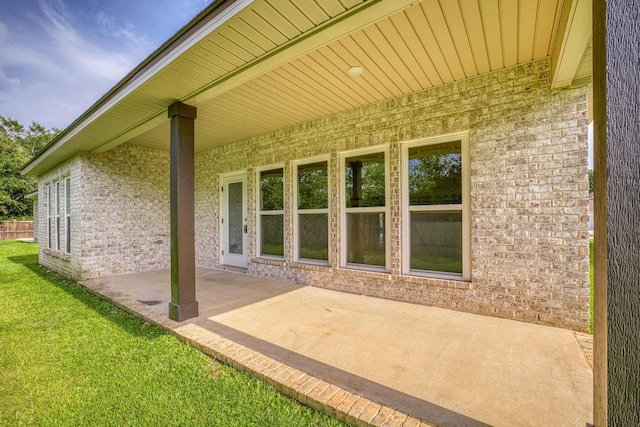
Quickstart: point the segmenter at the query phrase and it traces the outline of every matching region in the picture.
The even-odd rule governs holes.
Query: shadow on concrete
[[[417,418],[422,419],[443,427],[456,427],[460,426],[473,427],[486,427],[490,425],[459,413],[404,393],[386,386],[318,361],[243,332],[211,320],[200,317],[192,323],[233,341],[280,362],[359,395],[365,396],[371,400]]]
[[[196,268],[196,298],[200,305],[199,316],[215,316],[292,292],[305,287],[297,284],[257,279],[246,275],[225,271]],[[83,281],[83,283],[103,285],[117,292],[132,298],[145,305],[152,305],[161,312],[168,315],[168,305],[170,301],[171,279],[170,270],[165,269],[153,271],[116,276],[97,277]]]

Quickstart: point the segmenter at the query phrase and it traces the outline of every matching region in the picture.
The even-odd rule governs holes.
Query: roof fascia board
[[[235,0],[206,23],[189,34],[189,30],[191,30],[212,11],[226,2],[215,2],[183,28],[160,48],[153,53],[139,66],[130,73],[119,83],[73,123],[53,142],[30,160],[23,168],[22,175],[28,175],[41,162],[103,114],[129,95],[175,59],[213,31],[218,28],[254,1],[255,0]],[[187,34],[184,40],[179,39]]]
[[[592,34],[592,0],[565,0],[562,6],[562,10],[551,57],[551,86],[553,89],[571,86]]]

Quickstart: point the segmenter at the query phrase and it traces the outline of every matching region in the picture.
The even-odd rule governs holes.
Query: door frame
[[[248,235],[247,231],[248,209],[248,204],[247,189],[248,177],[247,170],[241,170],[219,175],[219,192],[220,208],[219,249],[220,264],[237,267],[246,268],[248,263]],[[228,218],[228,184],[242,182],[243,222],[243,254],[230,254],[228,250],[228,227],[229,223]]]

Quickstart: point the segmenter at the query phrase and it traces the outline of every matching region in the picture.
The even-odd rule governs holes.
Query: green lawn
[[[38,266],[36,245],[12,241],[0,242],[0,425],[75,426],[315,426],[341,425],[337,421],[286,398],[249,375],[220,364],[154,326],[149,325],[87,292],[72,281]]]

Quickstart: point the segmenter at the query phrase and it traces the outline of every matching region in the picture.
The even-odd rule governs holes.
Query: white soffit
[[[592,33],[592,0],[564,0],[561,14],[552,54],[551,88],[559,88],[571,86],[580,68],[583,74],[577,78],[585,78],[584,68],[590,66],[590,44]],[[587,59],[583,62],[586,55]]]
[[[560,12],[559,0],[536,0],[500,2],[496,0],[424,0],[339,37],[340,31],[323,36],[328,42],[273,69],[256,67],[256,76],[230,88],[212,98],[197,98],[198,116],[196,123],[196,151],[200,151],[331,114],[471,77],[550,56],[554,33]],[[165,124],[131,140],[131,143],[167,150],[169,127]],[[359,77],[351,77],[347,71],[356,64],[365,70]],[[221,88],[214,85],[208,95]]]
[[[221,28],[177,59],[156,79],[149,81],[138,97],[153,100],[157,93],[163,93],[165,98],[182,101],[200,108],[208,101],[249,83],[260,76],[343,36],[392,14],[412,4],[416,0],[354,0],[346,2],[315,0],[302,3],[294,0],[283,0],[274,4],[264,1],[256,1],[236,16],[225,27]],[[100,153],[137,136],[166,122],[166,107],[170,102],[165,102],[156,114],[104,143],[93,151]],[[162,144],[152,143],[167,149],[166,138],[162,137]],[[216,117],[216,121],[228,121],[224,114]],[[199,124],[206,125],[205,121],[198,120]],[[197,117],[203,118],[201,109]],[[249,128],[245,122],[244,129]]]
[[[167,150],[169,139],[167,107],[178,100],[194,105],[199,109],[196,124],[196,152],[334,113],[551,56],[560,33],[558,26],[562,9],[562,0],[345,0],[280,0],[276,2],[263,0],[233,2],[235,13],[193,42],[181,41],[179,46],[168,49],[161,66],[152,73],[147,66],[144,79],[126,82],[134,89],[106,101],[99,113],[65,136],[64,144],[57,144],[43,157],[50,166],[79,149],[99,153],[125,142]],[[363,67],[363,74],[354,78],[346,72],[353,66]],[[28,166],[38,174],[46,165],[35,163]]]

